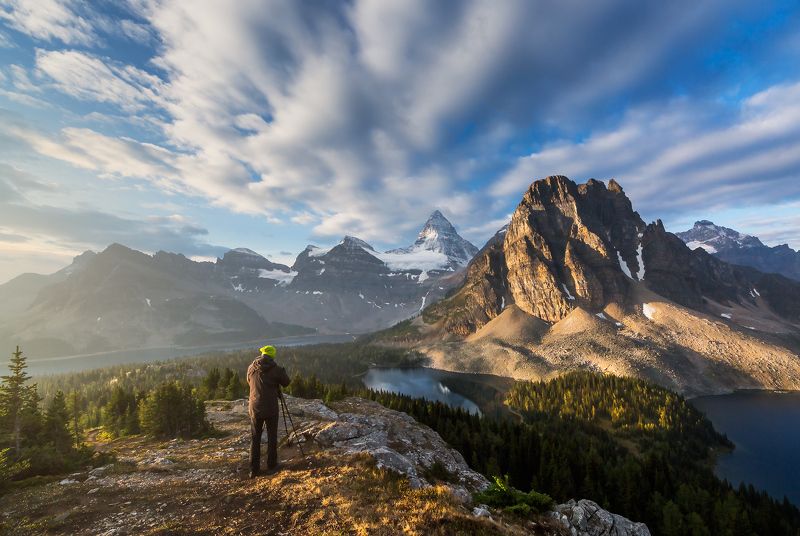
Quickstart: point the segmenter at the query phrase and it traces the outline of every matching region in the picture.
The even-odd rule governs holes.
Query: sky
[[[466,238],[481,246],[509,217],[532,180],[559,173],[578,181],[616,178],[646,222],[661,218],[669,230],[681,232],[702,218],[760,237],[766,244],[800,247],[800,5],[796,1],[740,0],[645,1],[427,0],[282,1],[262,0],[0,0],[0,283],[26,271],[49,273],[69,264],[74,255],[117,242],[148,252],[168,250],[199,259],[213,258],[234,247],[249,247],[276,261],[289,262],[309,243],[328,246],[349,233],[384,249],[410,244],[429,214],[438,207]]]

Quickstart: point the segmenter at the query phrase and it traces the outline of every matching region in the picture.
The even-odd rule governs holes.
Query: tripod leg
[[[283,401],[283,406],[289,418],[289,421],[294,432],[297,436],[297,432],[293,422],[293,420],[284,400],[282,396],[281,399],[282,403]],[[305,455],[300,441],[298,441],[298,446],[302,455],[305,459]]]
[[[287,421],[285,403],[284,405],[283,399],[284,398],[280,397],[281,407],[286,435],[287,444],[291,445],[291,438],[289,432]]]

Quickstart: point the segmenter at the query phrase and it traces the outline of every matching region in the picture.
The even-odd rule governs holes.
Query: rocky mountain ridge
[[[771,247],[764,244],[756,237],[743,234],[727,227],[719,226],[708,220],[696,221],[692,229],[675,234],[687,244],[690,249],[701,248],[718,258],[728,263],[750,267],[766,273],[777,273],[800,282],[800,252],[793,250],[786,244]]]

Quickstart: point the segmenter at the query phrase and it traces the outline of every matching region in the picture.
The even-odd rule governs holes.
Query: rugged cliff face
[[[640,279],[645,275],[639,256],[645,225],[619,186],[613,180],[607,189],[602,182],[592,180],[579,186],[563,176],[555,176],[533,183],[515,211],[504,240],[509,295],[521,310],[547,321],[557,321],[563,318],[577,305],[592,309],[601,309],[609,302],[624,303],[632,278]]]

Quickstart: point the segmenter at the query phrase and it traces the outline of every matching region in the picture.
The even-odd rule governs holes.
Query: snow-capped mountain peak
[[[426,251],[443,254],[445,261],[444,269],[454,269],[465,266],[477,252],[478,248],[460,236],[452,224],[439,210],[435,210],[430,216],[422,228],[415,243],[409,247],[392,250],[387,253],[396,254],[413,254]]]
[[[677,234],[691,249],[702,248],[708,252],[713,254],[725,250],[747,248],[763,246],[760,240],[755,237],[741,233],[733,229],[716,225],[712,222],[708,220],[700,220],[695,223],[692,229]]]

